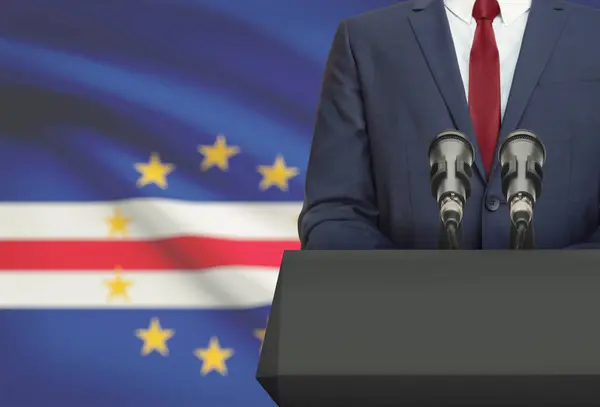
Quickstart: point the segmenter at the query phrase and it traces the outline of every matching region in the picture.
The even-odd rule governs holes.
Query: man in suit
[[[468,136],[475,148],[471,196],[467,202],[462,227],[463,249],[508,249],[510,219],[507,202],[502,193],[496,147],[510,131],[523,128],[536,133],[547,147],[543,191],[535,206],[534,223],[537,248],[600,248],[600,12],[561,0],[412,0],[342,21],[337,30],[326,67],[307,173],[305,202],[298,224],[303,249],[436,249],[440,224],[437,203],[431,194],[427,153],[430,142],[442,131],[455,128]]]

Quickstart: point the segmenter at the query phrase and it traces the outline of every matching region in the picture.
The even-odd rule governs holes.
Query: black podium
[[[401,407],[462,406],[600,406],[600,251],[541,251],[421,251],[337,252],[301,251],[285,253],[257,372],[258,380],[280,407],[355,406],[396,406]]]

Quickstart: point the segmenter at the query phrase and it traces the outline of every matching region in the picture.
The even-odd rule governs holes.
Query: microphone
[[[498,151],[501,168],[502,190],[509,204],[510,219],[514,228],[514,248],[519,249],[523,248],[526,233],[529,229],[533,216],[533,207],[541,193],[543,177],[542,169],[545,162],[546,154],[545,148],[540,139],[532,132],[525,130],[517,130],[510,133],[502,143]]]
[[[466,136],[457,130],[449,130],[439,134],[430,145],[429,152],[430,177],[432,194],[438,203],[441,221],[447,233],[451,249],[459,249],[457,230],[462,220],[464,206],[470,195],[471,190],[470,179],[472,175],[472,168],[474,153],[474,148]]]

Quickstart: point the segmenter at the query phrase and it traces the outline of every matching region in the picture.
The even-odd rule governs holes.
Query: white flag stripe
[[[115,208],[119,208],[121,215],[131,220],[127,227],[129,239],[146,239],[191,235],[203,235],[211,237],[250,240],[297,240],[297,218],[301,209],[301,203],[294,202],[276,203],[261,203],[193,202],[164,199],[141,198],[121,201],[94,203],[0,203],[0,239],[13,239],[17,240],[34,239],[104,239],[108,237],[109,226],[106,219],[114,215]]]
[[[203,271],[143,272],[121,273],[122,280],[133,282],[127,290],[129,301],[125,301],[120,295],[109,301],[110,290],[106,283],[116,277],[114,271],[100,272],[0,272],[0,309],[47,308],[204,308],[233,309],[266,306],[271,304],[279,270],[271,268],[249,267],[223,267]]]

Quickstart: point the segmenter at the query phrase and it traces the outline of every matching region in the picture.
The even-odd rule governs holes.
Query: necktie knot
[[[499,4],[497,0],[476,0],[473,10],[473,16],[476,21],[487,20],[494,20],[500,13],[500,8]]]

